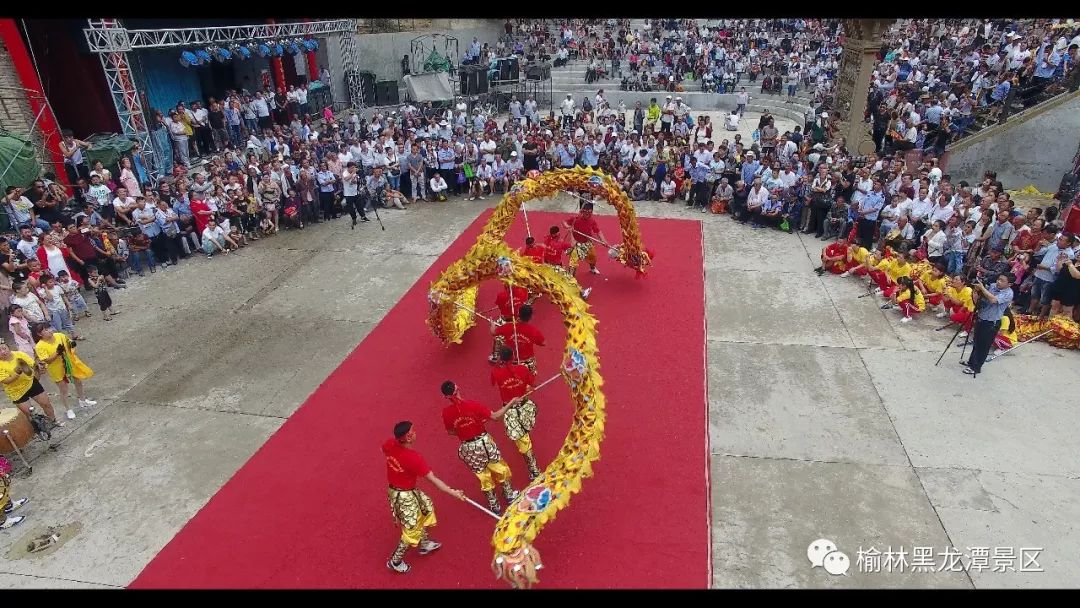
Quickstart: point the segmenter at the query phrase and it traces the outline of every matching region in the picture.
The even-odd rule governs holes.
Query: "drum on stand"
[[[10,454],[26,446],[32,440],[34,433],[33,428],[28,418],[16,407],[1,409],[0,411],[0,454]]]

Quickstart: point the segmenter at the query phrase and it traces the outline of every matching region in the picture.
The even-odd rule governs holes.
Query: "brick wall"
[[[41,154],[42,139],[40,129],[31,130],[34,120],[34,115],[18,75],[11,61],[11,57],[5,44],[0,40],[0,130],[9,132],[23,138],[30,138],[34,143],[38,151],[39,162],[43,161]]]

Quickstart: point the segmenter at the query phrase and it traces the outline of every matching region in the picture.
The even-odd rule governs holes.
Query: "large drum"
[[[29,443],[33,437],[33,428],[29,420],[19,409],[13,407],[0,410],[0,454],[9,454],[15,452],[16,447],[21,449]]]

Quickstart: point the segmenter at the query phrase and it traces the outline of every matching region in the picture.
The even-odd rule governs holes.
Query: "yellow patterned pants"
[[[532,450],[532,445],[529,433],[536,424],[537,406],[531,399],[526,399],[521,405],[507,409],[504,415],[503,420],[507,435],[514,442],[520,453],[525,454]]]
[[[580,262],[584,258],[591,267],[596,266],[597,258],[594,245],[590,242],[584,243],[576,243],[571,249],[569,257],[569,269],[571,273],[575,273]]]
[[[406,491],[390,487],[388,491],[388,499],[394,519],[402,529],[401,536],[401,541],[413,547],[417,546],[425,535],[425,529],[436,525],[437,521],[432,501],[423,491],[416,489]]]
[[[511,470],[501,457],[498,447],[489,434],[485,433],[472,440],[462,442],[459,448],[459,457],[479,480],[482,491],[487,492],[493,490],[495,485],[511,479]]]

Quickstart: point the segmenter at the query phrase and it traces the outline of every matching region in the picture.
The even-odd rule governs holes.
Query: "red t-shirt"
[[[448,431],[453,431],[457,438],[464,442],[475,438],[486,432],[485,422],[491,419],[492,411],[479,402],[471,400],[460,400],[444,408],[443,413],[444,425]]]
[[[521,252],[524,257],[530,258],[537,263],[543,263],[546,253],[546,249],[544,245],[534,243],[532,246],[526,245]]]
[[[496,304],[500,310],[503,317],[509,318],[517,316],[517,311],[526,304],[528,297],[528,291],[523,287],[515,286],[513,289],[513,300],[511,309],[511,297],[509,288],[505,289],[498,294],[496,298]]]
[[[515,324],[508,322],[496,329],[495,335],[502,337],[507,347],[514,351],[521,360],[526,360],[534,357],[534,345],[545,346],[544,338],[540,331],[527,322],[517,321],[516,326],[516,350],[515,346]]]
[[[491,383],[498,387],[503,404],[522,396],[527,392],[529,386],[535,383],[536,376],[526,366],[517,364],[495,366],[491,371]]]
[[[1070,207],[1068,209],[1068,216],[1065,220],[1063,231],[1073,235],[1080,234],[1080,206],[1075,203]]]
[[[591,241],[580,233],[593,237],[597,237],[600,231],[599,227],[594,217],[584,218],[579,215],[571,219],[569,224],[572,229],[572,235],[575,241],[582,243]]]
[[[558,237],[549,235],[545,239],[545,247],[544,262],[558,265],[562,263],[562,255],[572,246]]]
[[[430,468],[420,453],[402,445],[395,439],[389,439],[383,445],[383,451],[386,458],[387,468],[387,476],[389,485],[400,490],[411,490],[415,488],[417,478],[426,475],[430,472]]]

